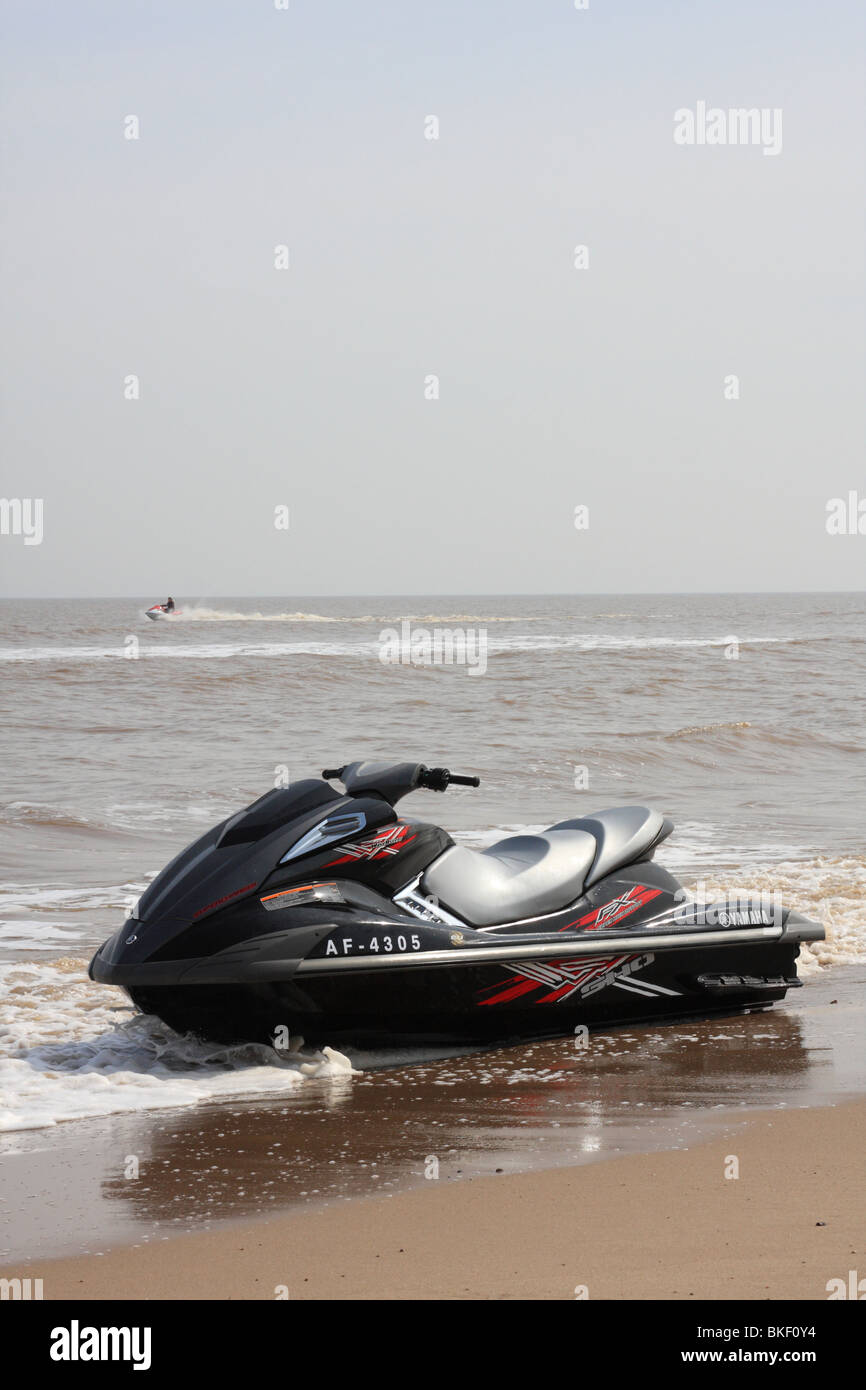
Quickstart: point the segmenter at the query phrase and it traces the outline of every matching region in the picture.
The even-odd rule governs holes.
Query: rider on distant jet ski
[[[166,602],[163,606],[163,611],[167,613],[174,611],[175,605],[173,598],[169,596]]]

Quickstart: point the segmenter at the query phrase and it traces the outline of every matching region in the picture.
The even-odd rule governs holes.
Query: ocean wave
[[[47,925],[39,925],[30,920],[19,922],[2,920],[0,924],[0,949],[16,952],[25,952],[52,951],[56,953],[59,948],[72,949],[82,936],[82,932],[55,924]]]
[[[327,1046],[320,1051],[305,1048],[301,1038],[292,1039],[285,1054],[260,1045],[221,1046],[178,1035],[154,1018],[135,1015],[121,991],[86,981],[84,961],[65,959],[46,965],[29,963],[0,966],[4,1005],[0,1034],[0,1132],[52,1126],[66,1120],[283,1094],[318,1079],[337,1085],[349,1084],[354,1073],[349,1059]]]
[[[121,911],[145,891],[147,880],[116,885],[92,885],[75,887],[57,884],[30,885],[7,883],[0,886],[0,918],[4,922],[17,915],[33,915],[37,920],[49,913],[55,917],[55,925],[66,925],[56,920],[58,914],[90,914],[106,910]]]
[[[753,727],[749,721],[721,721],[704,725],[689,726],[661,735],[668,740],[674,740],[714,733],[723,730],[735,730],[748,729]]]
[[[744,721],[719,721],[702,725],[685,726],[674,730],[657,729],[608,732],[598,738],[612,745],[610,775],[617,775],[616,769],[621,763],[628,768],[636,759],[641,767],[669,768],[671,755],[669,744],[681,745],[679,756],[693,764],[716,768],[721,756],[748,757],[752,775],[763,765],[777,772],[781,757],[796,756],[802,760],[809,759],[817,766],[837,753],[846,761],[851,754],[862,757],[866,750],[866,744],[828,737],[816,724],[775,726]]]
[[[149,643],[142,641],[136,661],[164,658],[180,660],[187,658],[195,660],[225,660],[233,657],[260,656],[266,657],[304,655],[319,655],[323,656],[350,655],[360,652],[373,653],[378,651],[378,644],[361,642],[238,643],[204,643],[192,645]],[[65,662],[77,664],[106,660],[130,660],[122,646],[117,645],[110,647],[62,647],[6,648],[0,649],[0,662]]]
[[[104,807],[97,813],[86,815],[57,805],[19,800],[0,806],[0,825],[36,827],[44,829],[82,831],[98,834],[126,833],[156,826],[188,828],[189,823],[211,826],[239,808],[239,804],[253,799],[253,795],[240,792],[234,801],[221,797],[204,797],[192,802],[145,802],[115,803]]]
[[[489,615],[465,613],[459,614],[404,614],[381,615],[369,620],[392,625],[405,621],[433,625],[445,625],[455,623],[468,624],[468,623],[485,625],[499,623],[532,623],[548,620],[545,615]]]
[[[801,947],[799,968],[806,976],[833,965],[857,963],[866,960],[866,858],[859,856],[819,856],[813,859],[766,863],[738,871],[725,871],[723,875],[710,870],[695,882],[683,874],[684,886],[705,902],[722,896],[777,895],[782,905],[800,912],[811,920],[821,923],[826,931],[826,941],[805,943]]]
[[[492,652],[523,652],[539,650],[574,649],[585,651],[655,650],[729,647],[735,639],[741,649],[759,645],[783,645],[796,639],[785,637],[762,636],[734,638],[730,636],[714,637],[674,638],[661,635],[648,636],[578,633],[574,634],[534,634],[506,639],[496,639],[487,645]]]
[[[203,660],[225,660],[235,657],[366,656],[378,659],[381,649],[380,640],[331,641],[203,643],[189,644],[162,641],[154,634],[153,638],[139,640],[137,662],[160,658]],[[619,636],[611,634],[568,633],[541,633],[490,638],[487,645],[489,654],[495,658],[517,654],[559,650],[596,651],[649,651],[678,649],[723,648],[730,644],[730,637],[672,638],[661,636]],[[130,660],[129,651],[121,641],[112,646],[90,647],[49,646],[0,648],[0,662],[16,663],[35,662],[79,663],[106,660]],[[786,637],[753,637],[737,639],[741,648],[759,645],[781,645],[794,640]],[[376,619],[384,625],[397,626],[403,619]]]
[[[108,829],[108,825],[102,825],[91,817],[44,803],[17,800],[5,804],[0,810],[0,822],[9,825],[38,825],[52,828],[69,829]]]

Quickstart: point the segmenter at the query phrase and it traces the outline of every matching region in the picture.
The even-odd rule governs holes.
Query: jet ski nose
[[[113,971],[118,965],[137,963],[143,959],[146,948],[142,940],[144,933],[144,925],[131,917],[110,937],[102,945],[92,958],[87,972],[91,979],[103,983],[112,983],[108,978],[108,972]]]

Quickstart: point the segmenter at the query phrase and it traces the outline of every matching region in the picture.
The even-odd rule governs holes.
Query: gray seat
[[[565,827],[556,827],[542,834],[512,836],[480,852],[460,846],[452,846],[426,871],[421,888],[468,922],[478,926],[492,925],[555,911],[580,897],[585,876],[597,853],[596,841],[590,833]]]
[[[511,836],[480,852],[455,845],[432,864],[422,879],[421,890],[474,926],[491,926],[554,912],[579,900],[586,888],[624,864],[644,858],[673,827],[658,813],[639,806],[604,810],[591,817],[561,822],[538,835]]]
[[[589,888],[617,868],[651,857],[651,853],[673,830],[673,823],[658,812],[642,806],[627,806],[603,810],[588,817],[573,819],[558,823],[552,830],[579,830],[592,834],[597,844],[597,853],[585,880],[585,887]]]

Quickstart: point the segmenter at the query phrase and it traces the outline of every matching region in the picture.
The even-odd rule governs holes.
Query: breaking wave
[[[160,641],[159,625],[147,623],[151,637],[140,637],[136,659],[144,661],[165,657],[177,659],[223,660],[235,657],[347,656],[372,655],[378,659],[381,641],[369,636],[359,640],[206,643],[184,644]],[[539,633],[489,638],[487,646],[491,658],[505,658],[512,655],[550,651],[617,652],[648,652],[683,649],[726,648],[732,639],[726,637],[672,638],[661,636],[619,636],[612,634],[573,633],[569,634]],[[124,639],[110,646],[78,646],[0,647],[0,663],[52,662],[70,664],[129,660],[130,653]],[[353,619],[349,622],[372,622],[393,628],[402,621],[427,624],[471,623],[486,624],[488,619],[464,617],[449,617]],[[796,640],[784,637],[752,637],[738,639],[741,648],[762,645],[780,645]]]
[[[83,960],[61,959],[46,965],[19,963],[0,966],[4,1005],[0,1036],[0,1132],[52,1126],[62,1121],[146,1110],[186,1107],[208,1102],[279,1095],[316,1079],[344,1085],[353,1077],[353,1066],[345,1055],[327,1047],[320,1051],[305,1048],[302,1038],[292,1038],[285,1053],[262,1045],[219,1046],[176,1034],[157,1019],[136,1015],[120,990],[89,983]]]

